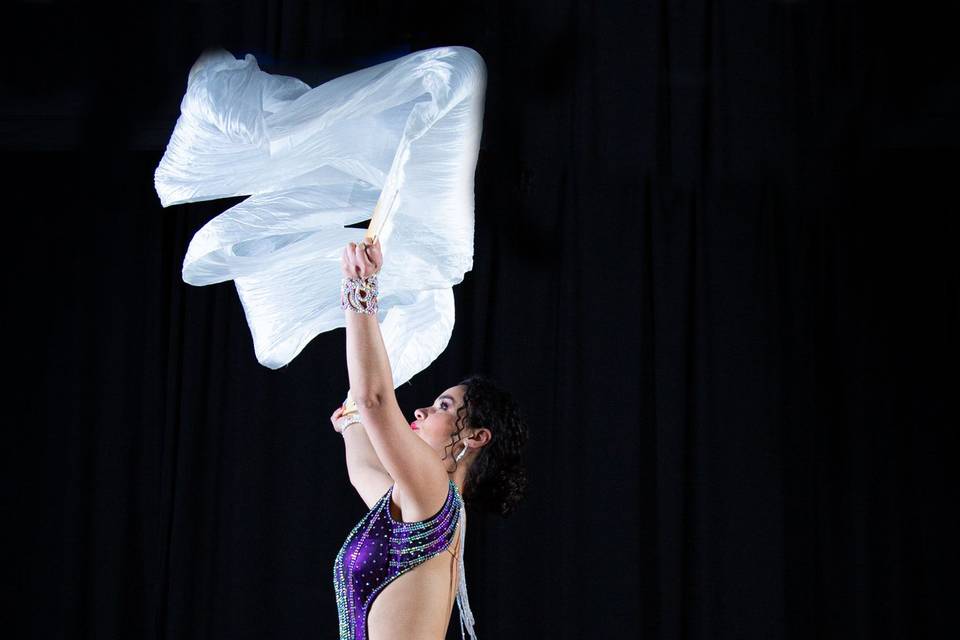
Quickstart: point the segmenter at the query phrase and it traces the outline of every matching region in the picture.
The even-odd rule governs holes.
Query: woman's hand
[[[339,406],[330,417],[331,423],[335,431],[339,433],[339,430],[337,426],[337,422],[342,415],[344,410],[344,406]]]
[[[341,264],[343,276],[353,278],[366,278],[379,272],[383,263],[383,256],[378,238],[375,243],[371,245],[362,240],[360,244],[351,242],[344,248],[341,258]]]

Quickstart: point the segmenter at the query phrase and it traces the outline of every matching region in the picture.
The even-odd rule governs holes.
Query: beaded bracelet
[[[371,315],[377,314],[378,308],[378,296],[379,292],[376,273],[365,278],[352,278],[344,277],[341,282],[341,289],[340,308],[344,310],[349,309],[357,313]]]
[[[360,421],[360,417],[359,413],[354,413],[339,419],[336,424],[338,432],[342,434],[352,425]]]

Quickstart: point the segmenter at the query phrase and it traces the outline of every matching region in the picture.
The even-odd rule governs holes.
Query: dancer
[[[463,559],[466,529],[466,504],[507,517],[524,495],[527,475],[523,459],[528,430],[512,397],[483,375],[472,375],[440,393],[431,406],[417,409],[409,423],[397,405],[389,362],[377,321],[377,275],[384,262],[379,242],[369,243],[349,244],[340,255],[343,274],[340,306],[346,313],[347,359],[351,395],[359,410],[351,413],[340,407],[330,416],[335,430],[343,435],[350,481],[370,509],[349,534],[333,563],[341,640],[441,640],[445,637],[454,600],[458,603],[462,637],[477,638],[467,596]]]

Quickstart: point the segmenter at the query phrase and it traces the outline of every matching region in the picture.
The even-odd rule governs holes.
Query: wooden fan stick
[[[385,223],[387,218],[392,211],[394,204],[399,193],[399,189],[394,192],[385,214],[380,206],[383,196],[383,191],[375,206],[374,212],[367,230],[364,239],[369,241],[370,244],[375,243]],[[374,234],[374,228],[376,231]]]
[[[399,190],[396,190],[384,214],[381,206],[383,191],[375,206],[374,212],[364,238],[368,244],[374,244],[379,236],[385,223],[387,218],[392,211]],[[344,410],[343,415],[358,412],[358,408],[348,389],[347,397],[343,405]]]

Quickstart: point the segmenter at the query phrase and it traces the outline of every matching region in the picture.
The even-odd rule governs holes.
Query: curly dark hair
[[[465,427],[487,427],[493,436],[480,450],[470,467],[464,482],[463,499],[466,504],[486,512],[495,513],[505,518],[511,514],[525,495],[528,480],[525,459],[525,449],[529,436],[528,429],[518,405],[512,396],[486,375],[475,373],[466,377],[457,384],[466,386],[463,405],[457,409],[456,432],[452,435],[450,444],[445,446],[444,460],[449,457],[447,453],[461,439],[461,433]]]

